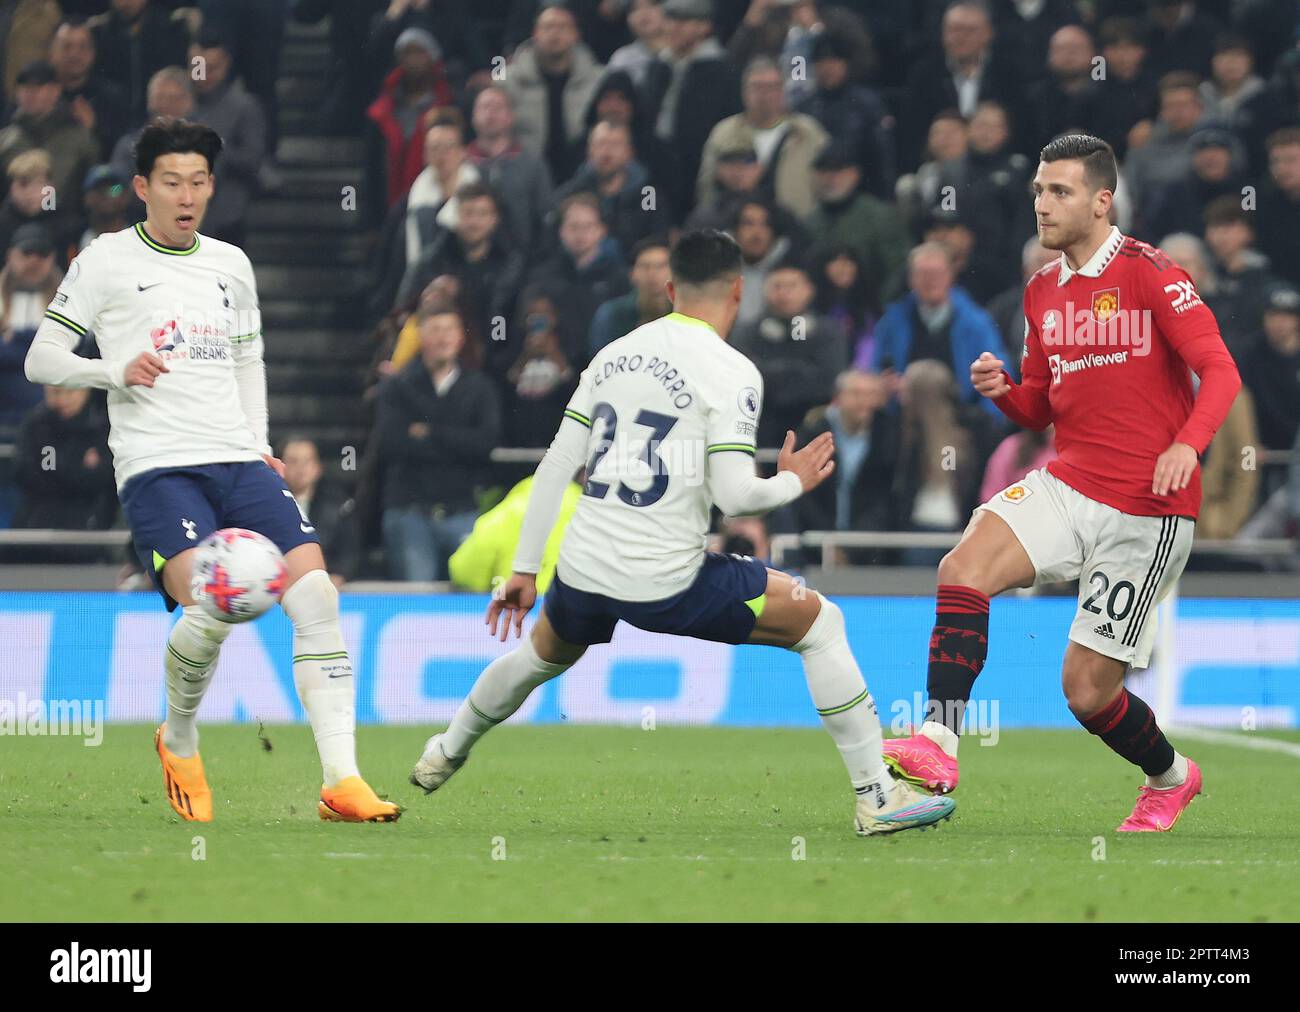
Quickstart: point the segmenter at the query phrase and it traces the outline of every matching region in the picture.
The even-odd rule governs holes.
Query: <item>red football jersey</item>
[[[1039,430],[1054,422],[1058,459],[1047,465],[1050,472],[1083,494],[1128,514],[1197,516],[1202,495],[1199,466],[1185,489],[1160,496],[1151,491],[1156,459],[1177,440],[1203,454],[1241,387],[1237,369],[1223,342],[1215,318],[1202,301],[1187,273],[1158,249],[1112,230],[1106,241],[1076,273],[1061,258],[1032,275],[1024,291],[1025,341],[1021,381],[995,402],[1016,424]],[[1193,399],[1191,372],[1200,378],[1200,389]]]

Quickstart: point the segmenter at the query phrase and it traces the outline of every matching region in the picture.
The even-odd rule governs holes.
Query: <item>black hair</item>
[[[489,185],[480,181],[474,181],[461,184],[454,193],[459,203],[477,199],[486,199],[491,200],[495,209],[500,210],[500,203],[496,194]]]
[[[147,178],[151,175],[156,161],[161,156],[177,153],[195,153],[203,155],[208,163],[209,172],[213,171],[216,160],[223,146],[222,138],[210,127],[180,119],[169,123],[157,118],[142,131],[134,149],[137,173]]]
[[[686,231],[679,239],[670,256],[670,266],[673,279],[676,285],[705,285],[712,282],[732,279],[741,273],[743,260],[740,247],[730,235],[714,229]]]
[[[651,235],[638,240],[632,247],[629,260],[630,265],[634,265],[641,254],[651,249],[663,249],[671,251],[671,246],[666,237],[659,235]]]
[[[193,42],[196,47],[202,49],[220,49],[230,52],[231,47],[228,39],[222,31],[214,26],[202,26],[194,37]]]
[[[845,244],[828,246],[817,259],[817,268],[813,279],[818,291],[814,304],[819,312],[828,314],[839,304],[851,315],[855,328],[863,327],[866,318],[878,315],[878,309],[861,256],[855,247]],[[837,291],[830,282],[826,267],[833,261],[842,257],[849,259],[857,268],[855,279],[848,291]]]
[[[1040,161],[1049,163],[1060,160],[1079,160],[1083,162],[1085,177],[1095,190],[1104,188],[1114,192],[1118,183],[1116,162],[1114,152],[1108,143],[1094,136],[1080,133],[1059,135],[1040,150]]]

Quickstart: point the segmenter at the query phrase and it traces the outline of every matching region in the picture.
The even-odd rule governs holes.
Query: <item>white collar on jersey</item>
[[[1058,286],[1064,286],[1077,274],[1082,276],[1095,278],[1100,276],[1118,251],[1126,238],[1117,226],[1112,226],[1109,235],[1088,261],[1076,271],[1070,269],[1063,252],[1059,259]]]

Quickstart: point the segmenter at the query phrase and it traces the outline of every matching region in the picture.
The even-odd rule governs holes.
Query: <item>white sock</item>
[[[525,637],[515,649],[493,660],[480,675],[441,738],[444,754],[453,759],[465,757],[478,739],[490,729],[508,718],[519,708],[535,688],[566,670],[570,666],[543,661],[534,649],[530,638]]]
[[[878,808],[885,808],[892,780],[882,759],[882,734],[876,707],[849,647],[842,610],[818,592],[822,607],[807,633],[792,649],[801,655],[810,694],[824,725],[840,752],[855,790],[860,795],[872,795]]]
[[[196,604],[183,609],[169,636],[164,658],[168,706],[163,743],[168,750],[183,758],[191,757],[198,751],[197,710],[212,678],[221,645],[233,627],[210,616]]]
[[[959,735],[942,723],[931,721],[925,721],[920,729],[919,733],[939,745],[950,758],[957,758]]]
[[[1188,773],[1188,760],[1179,753],[1175,752],[1174,761],[1170,768],[1159,776],[1146,776],[1146,786],[1156,789],[1171,789],[1181,786],[1186,780]]]
[[[324,785],[331,787],[346,777],[359,775],[355,751],[355,682],[351,665],[339,626],[338,591],[324,570],[313,570],[298,579],[281,597],[281,606],[294,624],[293,661],[295,685],[312,727],[322,766]]]

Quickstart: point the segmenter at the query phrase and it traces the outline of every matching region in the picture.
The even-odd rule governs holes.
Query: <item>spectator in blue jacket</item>
[[[872,365],[874,371],[891,369],[900,375],[914,360],[937,359],[952,369],[960,388],[963,403],[977,403],[1001,422],[1003,416],[992,400],[980,397],[969,380],[970,365],[983,351],[989,351],[1008,364],[1008,370],[1014,370],[1015,364],[1007,355],[995,321],[963,289],[954,285],[954,273],[947,249],[935,242],[925,242],[914,248],[908,256],[909,294],[887,306],[875,330],[875,353]]]

